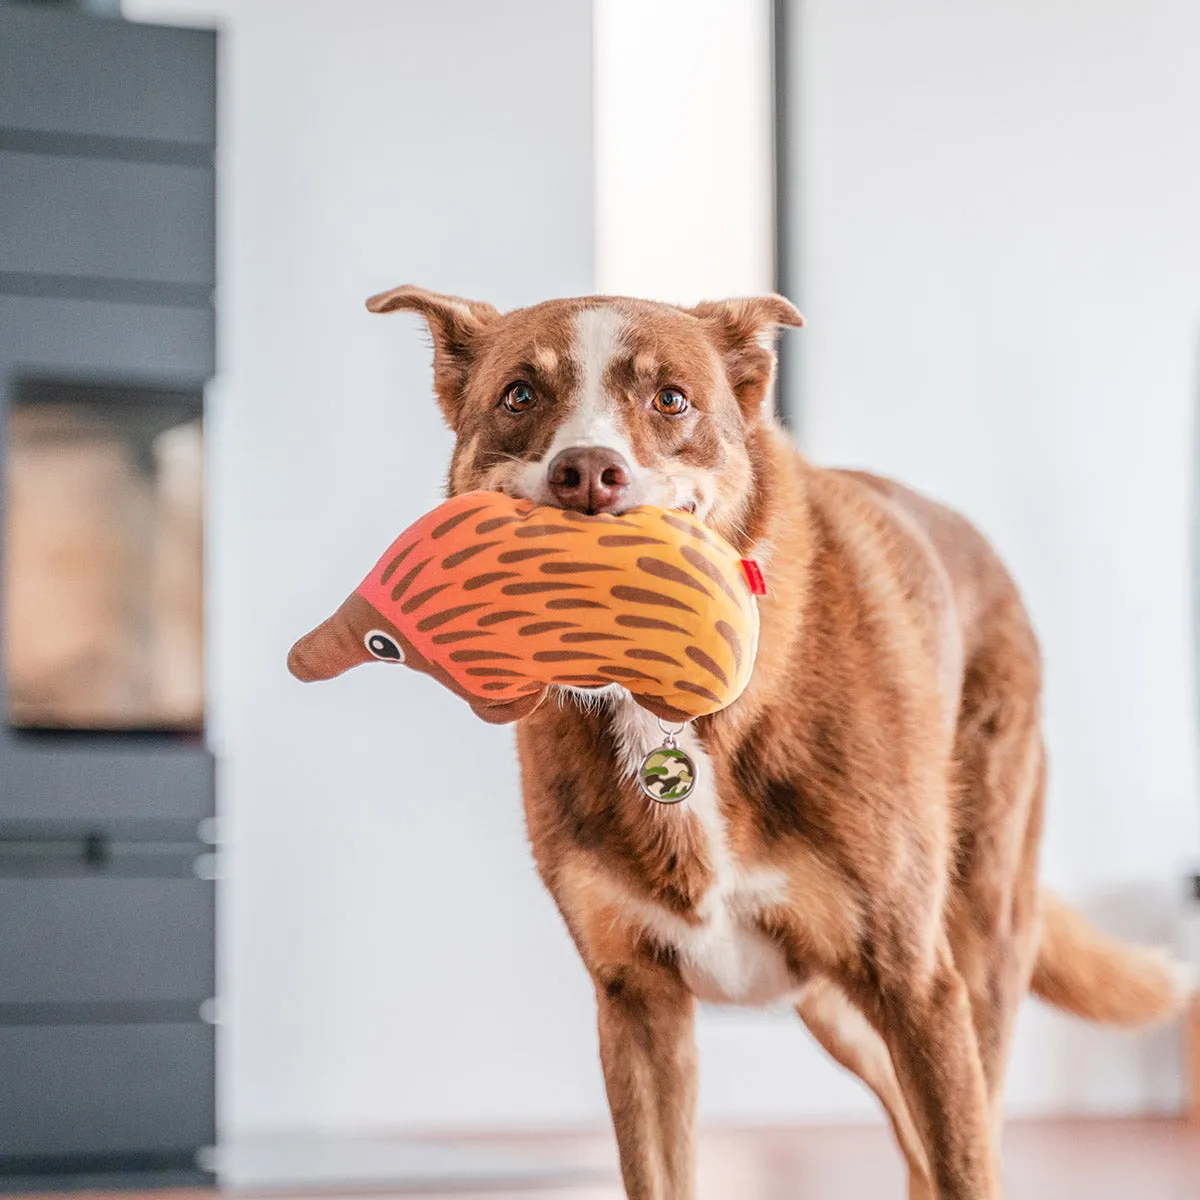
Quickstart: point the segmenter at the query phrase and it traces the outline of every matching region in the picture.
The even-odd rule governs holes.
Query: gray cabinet
[[[216,43],[211,32],[111,21],[26,5],[6,8],[3,15],[3,69],[0,73],[0,124],[5,130],[56,135],[74,139],[94,152],[104,152],[113,140],[165,143],[176,150],[195,147],[208,157],[215,141]]]
[[[86,298],[37,294],[39,282],[49,290],[59,283],[34,277],[21,281],[20,290],[0,291],[0,354],[4,355],[9,383],[15,376],[59,373],[72,377],[156,379],[166,378],[186,383],[206,378],[211,371],[214,357],[214,315],[211,306],[145,304],[142,284],[132,288],[102,280],[95,290],[100,294]],[[136,293],[126,301],[126,292]]]
[[[11,728],[0,714],[0,1191],[149,1172],[173,1181],[203,1178],[195,1154],[214,1140],[213,1030],[214,902],[206,831],[214,800],[214,765],[201,733],[35,733]],[[22,389],[93,384],[193,397],[198,411],[214,362],[214,247],[215,35],[104,19],[58,7],[0,4],[0,434]],[[0,506],[5,494],[4,455],[0,453]]]
[[[213,281],[213,167],[100,159],[76,154],[19,152],[0,148],[0,226],[6,233],[0,244],[0,273],[185,285],[196,289],[195,298],[203,305]]]
[[[0,832],[14,822],[64,822],[73,826],[81,823],[121,831],[130,823],[170,822],[174,828],[192,834],[200,821],[213,814],[214,770],[211,754],[202,745],[185,742],[172,746],[167,738],[122,737],[24,738],[7,733],[0,742]]]
[[[97,1166],[184,1165],[189,1161],[189,1149],[212,1139],[209,1092],[213,1066],[212,1028],[201,1024],[145,1023],[0,1026],[0,1075],[6,1082],[0,1090],[0,1158],[26,1170],[46,1163],[59,1172],[76,1160],[94,1170]]]
[[[24,875],[0,876],[0,960],[10,967],[0,978],[0,1006],[6,1006],[11,1017],[37,1018],[40,1013],[56,1014],[76,1005],[82,1013],[110,1014],[124,1006],[147,1014],[195,1018],[211,994],[213,975],[213,887],[190,872],[180,877],[138,878],[98,870],[65,877],[54,872],[59,863],[71,861],[72,842],[25,843],[25,855],[12,855],[18,865],[24,857]],[[152,852],[134,843],[130,849],[135,866],[170,856],[158,847]],[[186,851],[175,858],[185,870],[188,865]]]

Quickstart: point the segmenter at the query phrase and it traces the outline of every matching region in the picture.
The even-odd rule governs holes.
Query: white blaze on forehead
[[[611,307],[595,307],[581,310],[573,319],[574,335],[572,355],[581,368],[579,394],[581,400],[606,402],[603,378],[614,358],[626,348],[625,338],[626,322],[624,316]]]
[[[627,437],[623,432],[615,404],[605,385],[606,375],[615,358],[627,352],[624,336],[626,327],[625,317],[609,306],[581,310],[574,319],[574,335],[570,353],[578,371],[578,384],[565,417],[546,456],[548,462],[559,450],[574,446],[596,446],[615,450],[630,462],[632,458]]]

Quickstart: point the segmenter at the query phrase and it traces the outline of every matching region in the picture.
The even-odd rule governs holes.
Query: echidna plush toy
[[[757,646],[758,615],[754,592],[761,590],[761,574],[719,537],[687,513],[642,507],[617,515],[589,515],[514,500],[496,492],[473,492],[449,500],[404,531],[335,614],[295,644],[287,661],[292,674],[303,680],[327,679],[368,661],[401,663],[430,675],[467,700],[478,715],[495,724],[516,720],[534,711],[553,684],[593,689],[620,683],[644,707],[665,721],[684,721],[722,709],[738,697],[749,679]]]

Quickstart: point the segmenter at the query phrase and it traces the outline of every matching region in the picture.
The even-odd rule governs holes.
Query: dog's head
[[[484,488],[578,511],[617,513],[642,504],[689,510],[733,540],[739,540],[754,483],[753,441],[774,419],[771,392],[779,327],[803,325],[803,318],[788,301],[777,295],[704,303],[690,309],[632,299],[597,297],[557,300],[503,314],[490,305],[406,286],[372,297],[367,306],[372,312],[415,311],[427,320],[434,344],[434,385],[441,408],[457,439],[449,476],[451,494]]]

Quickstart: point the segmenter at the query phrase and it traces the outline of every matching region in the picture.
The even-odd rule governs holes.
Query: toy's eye
[[[521,413],[527,411],[535,406],[537,402],[537,394],[531,386],[525,383],[519,382],[510,385],[505,392],[502,401],[504,408],[511,413]]]
[[[660,390],[654,398],[653,405],[656,410],[665,415],[680,415],[687,411],[689,403],[683,392],[676,388],[667,387]]]
[[[373,630],[365,635],[364,642],[366,649],[377,659],[381,661],[403,663],[405,659],[403,651],[396,641],[389,635],[381,631]]]

